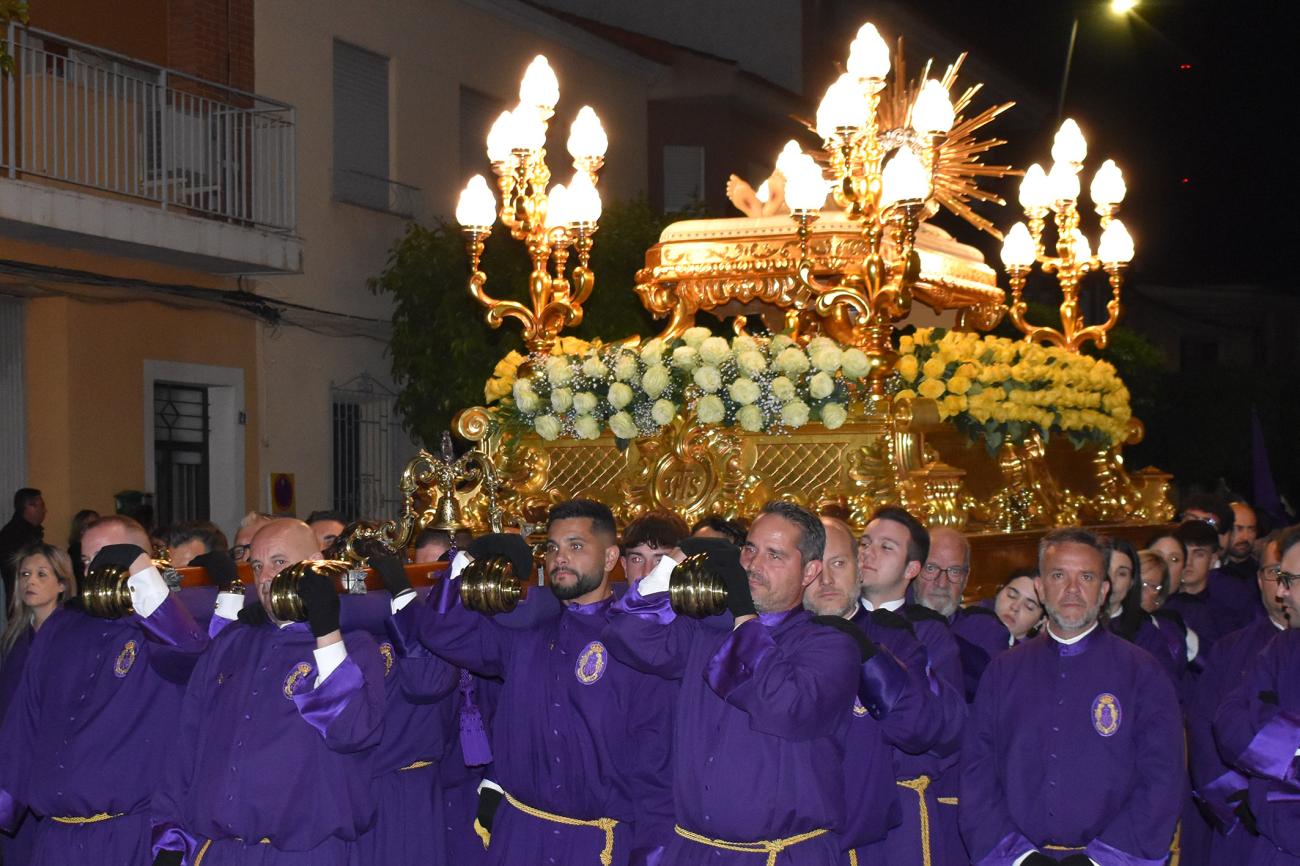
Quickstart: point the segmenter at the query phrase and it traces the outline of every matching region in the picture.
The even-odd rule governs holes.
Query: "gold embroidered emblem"
[[[114,665],[114,675],[119,678],[124,678],[128,673],[132,667],[136,658],[138,650],[138,646],[135,640],[128,640],[119,654]]]
[[[383,658],[385,668],[384,673],[385,679],[390,675],[395,663],[394,646],[388,642],[384,642],[379,645],[379,652]]]
[[[853,712],[855,716],[860,717],[866,716],[868,712],[859,699],[855,697]]]
[[[585,685],[593,684],[601,678],[607,666],[608,660],[607,650],[601,642],[593,641],[581,653],[575,667],[575,674],[578,680]]]
[[[1098,734],[1104,737],[1110,737],[1118,731],[1122,720],[1122,713],[1118,699],[1113,694],[1104,693],[1097,696],[1093,703],[1091,711],[1093,725]]]
[[[294,668],[285,680],[283,686],[283,693],[286,698],[291,699],[295,696],[295,689],[299,681],[312,673],[313,669],[311,664],[304,662],[299,662]]]

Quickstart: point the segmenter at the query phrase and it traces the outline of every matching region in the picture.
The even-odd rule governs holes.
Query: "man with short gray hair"
[[[1108,548],[1090,531],[1072,528],[1047,532],[1039,547],[1040,576],[1034,581],[1049,618],[1042,633],[993,659],[981,682],[963,744],[960,819],[962,833],[975,866],[1040,866],[1058,863],[1105,866],[1160,866],[1167,857],[1186,788],[1181,714],[1173,683],[1151,655],[1097,625],[1108,587]]]

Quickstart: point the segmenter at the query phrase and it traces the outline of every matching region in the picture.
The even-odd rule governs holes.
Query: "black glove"
[[[238,582],[238,575],[236,563],[226,552],[213,551],[198,555],[190,561],[190,566],[203,567],[216,585],[222,590],[226,590]]]
[[[1058,861],[1051,857],[1039,851],[1034,851],[1026,858],[1021,862],[1021,866],[1058,866]]]
[[[721,580],[726,590],[727,609],[737,618],[757,613],[749,587],[747,573],[740,561],[740,550],[722,538],[683,538],[679,546],[687,556],[705,554],[708,565]]]
[[[145,550],[133,544],[113,544],[101,548],[90,564],[88,571],[109,566],[114,566],[126,571],[139,556],[146,554]]]
[[[332,578],[310,569],[298,582],[297,591],[304,604],[309,625],[313,635],[318,638],[340,629],[340,598]]]
[[[258,626],[266,624],[270,622],[270,618],[262,604],[258,603],[246,604],[240,609],[237,616],[237,620],[242,623],[253,626]]]
[[[388,552],[376,552],[368,557],[369,565],[380,575],[386,588],[392,597],[396,598],[399,594],[411,590],[412,586],[400,561],[396,556]]]
[[[479,824],[488,833],[492,832],[494,817],[503,799],[502,793],[492,787],[484,786],[480,791],[476,819]]]
[[[861,653],[861,659],[864,664],[877,653],[877,646],[859,627],[843,617],[831,615],[819,615],[812,618],[815,623],[835,629],[853,638]]]
[[[1236,804],[1234,814],[1239,820],[1242,826],[1253,836],[1260,836],[1257,821],[1248,803],[1248,790],[1243,789],[1233,793],[1226,798],[1227,802]]]
[[[153,861],[153,866],[181,866],[182,860],[182,853],[178,851],[163,850],[156,855]]]
[[[1080,853],[1074,853],[1060,860],[1059,863],[1062,866],[1093,866],[1093,861],[1087,855]]]
[[[514,533],[489,533],[473,539],[465,550],[476,560],[489,559],[495,557],[505,557],[511,564],[517,579],[526,584],[534,578],[532,550],[522,536]]]

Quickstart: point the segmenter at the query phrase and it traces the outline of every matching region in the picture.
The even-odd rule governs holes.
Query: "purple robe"
[[[859,692],[846,746],[845,769],[846,820],[841,842],[845,850],[854,850],[859,864],[875,861],[874,843],[885,841],[889,832],[903,824],[905,816],[901,795],[911,798],[915,794],[896,785],[894,766],[894,749],[919,754],[955,737],[961,726],[950,722],[965,714],[944,714],[941,697],[931,689],[926,651],[903,616],[886,610],[868,612],[859,607],[852,619],[878,647],[878,654],[861,666]],[[919,821],[919,811],[908,801],[906,817]]]
[[[1223,581],[1236,580],[1212,570],[1207,587],[1198,594],[1176,593],[1167,599],[1163,607],[1179,614],[1187,627],[1195,631],[1199,640],[1199,653],[1207,662],[1213,646],[1221,637],[1246,625],[1250,619],[1230,603],[1236,600],[1222,587]]]
[[[0,825],[9,826],[24,806],[42,818],[36,830],[31,864],[149,862],[150,805],[166,765],[185,685],[208,638],[173,596],[169,596],[148,618],[133,614],[117,620],[100,619],[68,607],[54,611],[34,638],[21,681],[0,731]],[[104,815],[106,820],[69,823],[57,818],[89,818]]]
[[[832,863],[840,855],[837,834],[845,828],[844,775],[845,746],[861,667],[859,650],[843,632],[815,623],[804,609],[762,615],[736,629],[722,632],[710,623],[673,615],[666,591],[644,597],[632,587],[614,607],[604,638],[612,654],[641,670],[679,683],[674,731],[672,778],[677,825],[703,837],[739,843],[778,840],[819,830],[830,831],[786,849],[779,860],[785,866]],[[675,866],[733,863],[742,866],[761,864],[763,857],[750,853],[732,852],[674,835],[663,862]]]
[[[957,824],[957,764],[967,710],[960,648],[943,615],[911,602],[902,606],[896,614],[883,609],[870,612],[871,619],[880,623],[896,616],[909,623],[924,652],[924,670],[932,696],[927,730],[912,741],[894,741],[895,782],[904,820],[883,840],[865,847],[861,852],[865,861],[905,865],[929,863],[944,866],[967,863]],[[876,632],[887,640],[887,632]]]
[[[449,864],[456,866],[474,866],[487,863],[487,852],[474,827],[478,803],[478,787],[484,778],[494,778],[489,735],[501,689],[500,680],[481,677],[461,669],[458,687],[452,698],[451,716],[453,732],[447,743],[448,748],[439,765],[441,796],[441,818]]]
[[[1009,866],[1024,853],[1050,845],[1081,851],[1102,866],[1161,866],[1166,860],[1186,788],[1181,715],[1174,686],[1151,655],[1099,627],[1072,645],[1061,644],[1045,633],[1014,648],[991,663],[982,681],[964,739],[961,779],[961,828],[975,866]]]
[[[1260,619],[1267,619],[1267,613],[1261,598],[1257,577],[1259,564],[1252,558],[1240,563],[1226,563],[1211,571],[1209,575],[1209,583],[1223,605],[1233,610],[1244,624]]]
[[[448,749],[447,741],[454,735],[451,694],[458,688],[460,671],[432,655],[418,640],[407,640],[390,616],[388,626],[389,638],[378,645],[384,668],[386,700],[383,735],[373,758],[376,811],[375,825],[353,846],[352,859],[354,866],[381,864],[388,866],[441,866],[454,862],[448,859],[441,812],[442,794],[438,763]]]
[[[982,675],[990,661],[1012,646],[1010,631],[991,608],[977,606],[967,606],[957,610],[949,620],[952,633],[957,642],[964,680],[964,691],[968,703],[973,702]]]
[[[315,640],[306,623],[252,625],[238,622],[225,626],[196,667],[181,710],[173,755],[154,805],[155,849],[182,850],[187,866],[192,866],[202,851],[203,866],[253,863],[346,866],[354,841],[374,823],[374,755],[381,738],[385,699],[384,660],[372,637],[363,631],[344,635],[346,659],[316,687]]]
[[[1255,658],[1246,675],[1221,701],[1214,717],[1213,730],[1221,757],[1248,780],[1248,802],[1262,837],[1254,850],[1252,863],[1300,863],[1300,781],[1298,777],[1296,752],[1300,749],[1300,632],[1294,629],[1278,633]]]
[[[1237,804],[1226,799],[1249,787],[1247,778],[1224,763],[1213,738],[1212,725],[1215,713],[1227,693],[1246,678],[1257,656],[1280,631],[1269,618],[1265,618],[1222,638],[1199,680],[1187,708],[1189,744],[1189,766],[1194,790],[1203,807],[1214,819],[1218,831],[1211,841],[1208,857],[1200,857],[1196,862],[1230,864],[1251,862],[1258,839],[1241,826],[1234,812]]]
[[[414,600],[394,617],[406,634],[416,634],[429,649],[456,666],[504,680],[492,728],[491,744],[495,779],[514,799],[530,808],[576,820],[614,819],[612,863],[623,864],[652,856],[671,832],[671,795],[668,783],[672,693],[668,684],[638,672],[612,657],[601,639],[614,599],[583,605],[556,605],[548,610],[537,609],[508,626],[464,608],[459,602],[459,580],[446,580],[429,606]],[[607,844],[605,832],[596,826],[570,826],[530,814],[504,801],[494,819],[488,862],[495,864],[543,863],[595,864]]]
[[[0,722],[2,722],[17,691],[36,631],[30,628],[21,634],[5,656],[0,669]],[[0,862],[12,866],[24,866],[30,860],[38,820],[24,809],[17,828],[12,832],[0,831]]]

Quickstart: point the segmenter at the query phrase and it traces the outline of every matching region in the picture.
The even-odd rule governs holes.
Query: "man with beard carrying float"
[[[480,822],[490,829],[489,864],[555,863],[588,866],[656,862],[656,851],[666,844],[672,828],[669,760],[673,699],[670,684],[637,672],[613,658],[601,640],[614,600],[608,581],[620,554],[613,515],[604,504],[577,498],[554,506],[549,513],[545,563],[547,584],[561,604],[534,614],[531,623],[508,629],[491,617],[467,609],[461,600],[461,577],[445,580],[427,605],[405,586],[391,584],[398,627],[455,666],[505,681],[491,732],[496,780],[504,790],[498,811],[480,808]],[[503,557],[521,580],[531,575],[531,552],[518,534],[491,534],[475,540],[468,551],[476,559]]]

